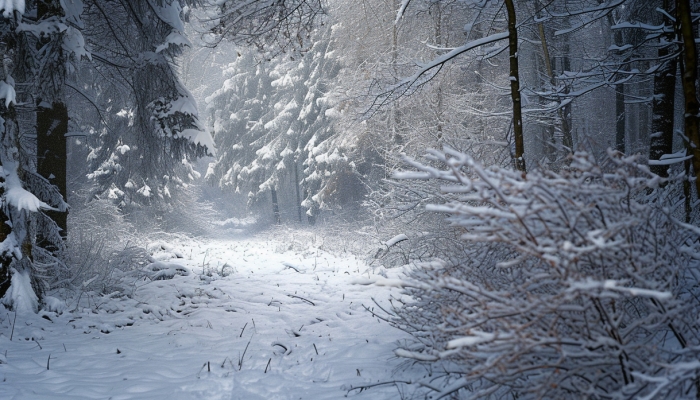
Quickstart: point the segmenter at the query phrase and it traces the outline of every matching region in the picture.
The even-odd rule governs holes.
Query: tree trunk
[[[39,106],[37,114],[37,172],[51,183],[57,187],[63,199],[67,199],[67,157],[66,134],[68,130],[68,113],[65,104],[60,102],[54,102],[50,107]],[[61,212],[47,211],[46,213],[58,226],[61,230],[60,234],[65,239],[67,235],[67,212]]]
[[[66,135],[68,131],[68,111],[63,99],[63,83],[65,79],[65,62],[63,53],[57,45],[57,54],[49,60],[47,67],[47,77],[39,76],[52,83],[44,83],[42,90],[46,98],[39,98],[36,117],[37,121],[37,173],[48,180],[51,184],[56,186],[63,199],[67,201],[67,150]],[[63,9],[59,1],[53,0],[39,0],[37,4],[37,20],[40,21],[63,16]],[[67,235],[67,212],[59,212],[47,211],[46,215],[54,221],[60,229],[60,235],[65,239]],[[59,33],[43,37],[39,42],[39,46],[47,46],[53,41],[63,41],[63,33]],[[48,250],[53,250],[51,245],[45,242],[41,236],[38,238],[38,244]]]
[[[295,186],[297,202],[298,218],[299,223],[303,222],[302,221],[302,207],[301,203],[302,203],[300,195],[300,184],[298,170],[298,160],[295,160],[294,168],[295,178]]]
[[[272,205],[275,224],[280,225],[281,223],[278,201],[276,189],[272,188],[271,189]]]
[[[652,108],[652,130],[649,159],[652,160],[660,160],[662,155],[672,153],[673,149],[674,107],[674,102],[676,79],[677,63],[677,59],[674,58],[663,63],[654,76],[654,88]],[[649,170],[658,175],[664,177],[668,177],[668,165],[651,165]],[[658,54],[659,59],[665,58],[671,53],[671,49],[667,46],[659,49]]]
[[[0,241],[2,249],[0,253],[0,298],[4,297],[11,285],[13,263],[17,260],[18,252],[21,259],[29,255],[23,253],[26,236],[22,236],[17,232],[28,231],[28,225],[27,220],[23,218],[17,218],[18,214],[3,196],[0,200]],[[6,104],[4,98],[0,102],[0,165],[6,168],[11,163],[17,164],[19,158],[17,113],[13,103]],[[5,50],[4,54],[0,54],[0,82],[12,86],[8,67],[5,63],[6,59],[12,59],[16,62],[19,57],[17,53],[22,50],[17,44],[16,26],[21,20],[16,12],[9,20],[10,27],[9,32],[15,32],[0,38],[0,49]],[[3,184],[0,188],[0,197],[4,194],[5,188]],[[5,173],[0,178],[0,183],[5,183]]]
[[[13,250],[11,246],[3,246],[3,250],[0,253],[0,298],[3,297],[11,285],[11,273],[10,266],[14,259]],[[6,213],[7,204],[3,204],[0,208],[0,243],[4,242],[7,238],[13,234],[12,229],[11,221],[9,217]],[[5,137],[7,133],[7,126],[13,123],[14,113],[14,108],[11,104],[7,109],[4,105],[4,101],[0,106],[0,119],[4,120],[4,126],[0,126],[0,134],[2,134],[2,144],[5,144]],[[4,195],[4,185],[0,187],[0,196]],[[4,177],[0,177],[0,183],[4,183]],[[0,166],[2,163],[0,158],[0,160]]]
[[[572,109],[571,102],[570,102],[561,108],[562,120],[562,127],[563,143],[564,147],[568,148],[570,152],[574,152],[574,146],[572,130],[572,117],[571,113]],[[568,35],[565,39],[566,41],[563,47],[564,56],[562,58],[562,72],[569,71],[571,68],[570,64]],[[563,92],[567,95],[569,92],[569,86],[565,84]]]
[[[683,54],[682,83],[684,95],[685,111],[685,135],[689,142],[689,151],[692,156],[693,173],[696,177],[695,181],[697,193],[700,195],[700,181],[696,178],[700,171],[700,143],[699,120],[700,104],[699,106],[696,85],[698,76],[697,71],[697,54],[693,29],[690,2],[689,0],[677,0],[677,11],[678,15],[676,28],[682,43]]]
[[[622,153],[626,153],[626,126],[625,103],[625,86],[622,82],[615,85],[616,130],[615,141],[615,148]],[[617,30],[615,33],[615,44],[620,47],[624,46],[623,39],[623,35],[621,30]]]
[[[626,127],[625,104],[625,85],[621,83],[616,85],[615,84],[616,126],[615,145],[615,149],[624,154],[626,150],[625,142],[626,136]]]
[[[518,52],[518,41],[515,6],[513,0],[505,0],[506,10],[507,8],[509,40],[510,80],[511,96],[513,106],[513,127],[515,146],[514,162],[516,170],[526,172],[526,165],[524,157],[524,149],[523,126],[521,106],[521,99],[519,81]]]
[[[552,59],[550,55],[544,24],[540,22],[538,28],[542,50],[543,65],[549,79],[549,86],[543,82],[542,91],[546,93],[548,91],[555,92],[556,83],[552,66]],[[557,155],[559,149],[561,145],[560,134],[557,130],[557,120],[553,123],[544,125],[544,155],[551,161],[557,162],[559,157]],[[557,109],[557,113],[558,119],[561,120],[561,109]],[[544,105],[547,101],[546,95],[540,99]],[[539,12],[535,17],[540,18]],[[554,169],[558,169],[557,164]]]
[[[0,299],[4,296],[11,284],[11,278],[10,265],[12,261],[12,250],[8,248],[4,251],[0,252]],[[0,204],[0,243],[4,242],[12,233],[11,222],[5,211],[5,204]],[[7,73],[5,62],[5,54],[0,54],[0,82],[5,82]],[[4,102],[0,102],[0,118],[6,121],[8,119],[11,109],[4,107]],[[3,125],[7,122],[5,122],[0,125],[0,146],[4,142],[5,128]],[[4,194],[4,177],[0,176],[0,199]],[[0,46],[5,47],[5,43],[0,41]],[[2,163],[0,158],[0,167]]]
[[[397,104],[394,100],[391,104],[389,119],[389,128],[394,144],[401,145],[403,144],[403,138],[398,127],[398,115]],[[392,24],[391,59],[392,73],[393,71],[394,76],[398,76],[398,71],[397,67],[398,61],[398,24]],[[392,12],[395,12],[399,8],[398,0],[390,0],[391,8]]]

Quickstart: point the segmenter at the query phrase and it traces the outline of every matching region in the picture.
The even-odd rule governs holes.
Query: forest
[[[700,80],[700,2],[685,0],[0,0],[0,398],[27,399],[61,398],[400,399],[700,399]]]

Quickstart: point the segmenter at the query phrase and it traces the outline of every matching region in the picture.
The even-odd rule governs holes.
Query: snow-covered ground
[[[118,296],[82,299],[80,309],[68,303],[66,312],[14,316],[11,311],[0,316],[0,399],[334,399],[346,396],[361,399],[402,399],[404,388],[399,384],[373,386],[365,390],[351,388],[407,378],[411,374],[393,354],[394,344],[408,336],[365,310],[388,302],[391,288],[352,284],[359,278],[372,278],[382,271],[374,270],[352,256],[337,257],[312,247],[302,250],[297,246],[265,239],[235,240],[217,240],[192,239],[150,244],[152,255],[158,262],[149,266],[149,274],[173,279],[139,281],[132,297]]]

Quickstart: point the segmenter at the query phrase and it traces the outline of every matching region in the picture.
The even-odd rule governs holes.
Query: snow
[[[477,344],[486,342],[494,340],[496,336],[494,334],[485,332],[477,331],[473,331],[473,336],[460,337],[456,339],[450,340],[447,344],[446,348],[451,349],[456,349],[454,348],[473,346]]]
[[[18,210],[27,210],[32,212],[36,212],[40,209],[54,209],[42,201],[41,201],[31,193],[20,186],[13,186],[5,193],[5,197],[8,203],[15,207]]]
[[[18,210],[26,210],[31,212],[35,212],[41,209],[58,211],[58,210],[41,201],[33,194],[23,188],[17,173],[17,165],[15,161],[5,160],[5,164],[1,171],[4,176],[5,181],[4,185],[5,191],[4,197],[6,202]]]
[[[189,140],[193,143],[201,145],[206,147],[210,152],[214,153],[216,148],[215,147],[214,141],[211,135],[208,131],[204,131],[195,129],[186,129],[179,133],[179,137],[180,136]]]
[[[11,305],[17,314],[25,316],[26,315],[32,315],[36,313],[38,308],[38,299],[32,288],[29,273],[26,269],[19,271],[13,268],[10,288],[3,298],[1,302],[6,305]]]
[[[156,53],[159,53],[169,48],[171,44],[177,47],[182,46],[187,46],[191,45],[188,39],[181,33],[176,31],[172,31],[166,38],[163,43],[156,47]]]
[[[150,197],[152,189],[147,185],[143,185],[138,191],[137,189],[137,193],[138,193],[145,197]]]
[[[401,4],[397,13],[397,14],[394,24],[398,24],[402,18],[405,12],[405,11],[409,4],[411,0],[402,0]]]
[[[84,38],[79,30],[72,27],[68,26],[65,33],[63,37],[63,44],[62,46],[64,50],[75,55],[76,59],[80,60],[83,56],[89,60],[93,60],[91,54],[85,47],[85,42]]]
[[[170,262],[157,261],[150,264],[144,268],[145,271],[150,272],[150,278],[153,280],[161,280],[172,279],[176,276],[190,276],[190,269],[178,263]]]
[[[44,310],[50,312],[59,313],[63,313],[67,308],[65,301],[64,301],[52,296],[45,296],[43,299],[44,306]]]
[[[32,33],[35,37],[40,38],[53,34],[63,32],[67,30],[68,26],[65,24],[54,19],[48,20],[43,20],[37,23],[25,23],[23,22],[19,24],[17,30],[21,32],[27,32]]]
[[[400,234],[383,243],[388,247],[391,247],[398,243],[409,239],[406,234]]]
[[[180,16],[182,9],[179,2],[173,1],[175,2],[166,2],[163,6],[155,5],[151,4],[152,9],[157,13],[159,19],[164,22],[171,26],[175,31],[180,32],[184,32],[184,24]]]
[[[400,396],[399,387],[387,384],[360,390],[360,386],[418,377],[394,353],[396,342],[409,337],[364,309],[375,307],[374,300],[386,308],[390,293],[397,294],[397,290],[383,287],[353,285],[352,280],[362,277],[375,279],[377,275],[363,262],[350,255],[332,255],[314,247],[240,235],[246,239],[181,239],[155,242],[148,247],[155,261],[143,268],[148,273],[183,268],[191,273],[148,278],[138,281],[131,296],[84,296],[80,304],[49,298],[47,310],[37,315],[19,315],[13,324],[13,312],[0,309],[0,395],[2,399],[273,399],[335,399],[347,396],[359,399],[394,399]]]
[[[12,103],[16,103],[16,93],[13,86],[3,81],[0,81],[0,99],[5,99],[5,107],[7,108]]]
[[[6,18],[10,18],[15,10],[16,11],[23,15],[25,8],[25,0],[0,0],[0,11],[3,11],[3,16]]]
[[[650,165],[670,165],[692,159],[692,155],[686,155],[686,149],[670,154],[665,154],[660,157],[660,160],[649,160],[648,163]]]

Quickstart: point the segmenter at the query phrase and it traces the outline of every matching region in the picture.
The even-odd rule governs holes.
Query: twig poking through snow
[[[239,360],[239,372],[242,368],[242,364],[244,359],[244,357],[250,344],[252,340],[252,335],[251,338],[247,344],[242,355]]]
[[[285,353],[288,351],[287,345],[286,347],[284,344],[277,342],[275,342],[271,345],[276,346],[278,346],[284,349]]]
[[[278,346],[284,349],[284,355],[289,355],[292,353],[292,349],[291,346],[284,345],[283,343],[276,341],[272,343],[272,346]]]
[[[15,325],[16,321],[17,313],[15,310],[14,317],[11,333],[10,340],[11,342],[13,337]]]
[[[286,295],[289,297],[296,298],[301,300],[307,303],[313,305],[311,306],[316,306],[314,305],[316,304],[311,301],[306,299],[299,296],[288,294]]]
[[[200,377],[200,375],[202,371],[207,365],[207,363],[204,363],[196,375],[197,379],[201,378]]]

